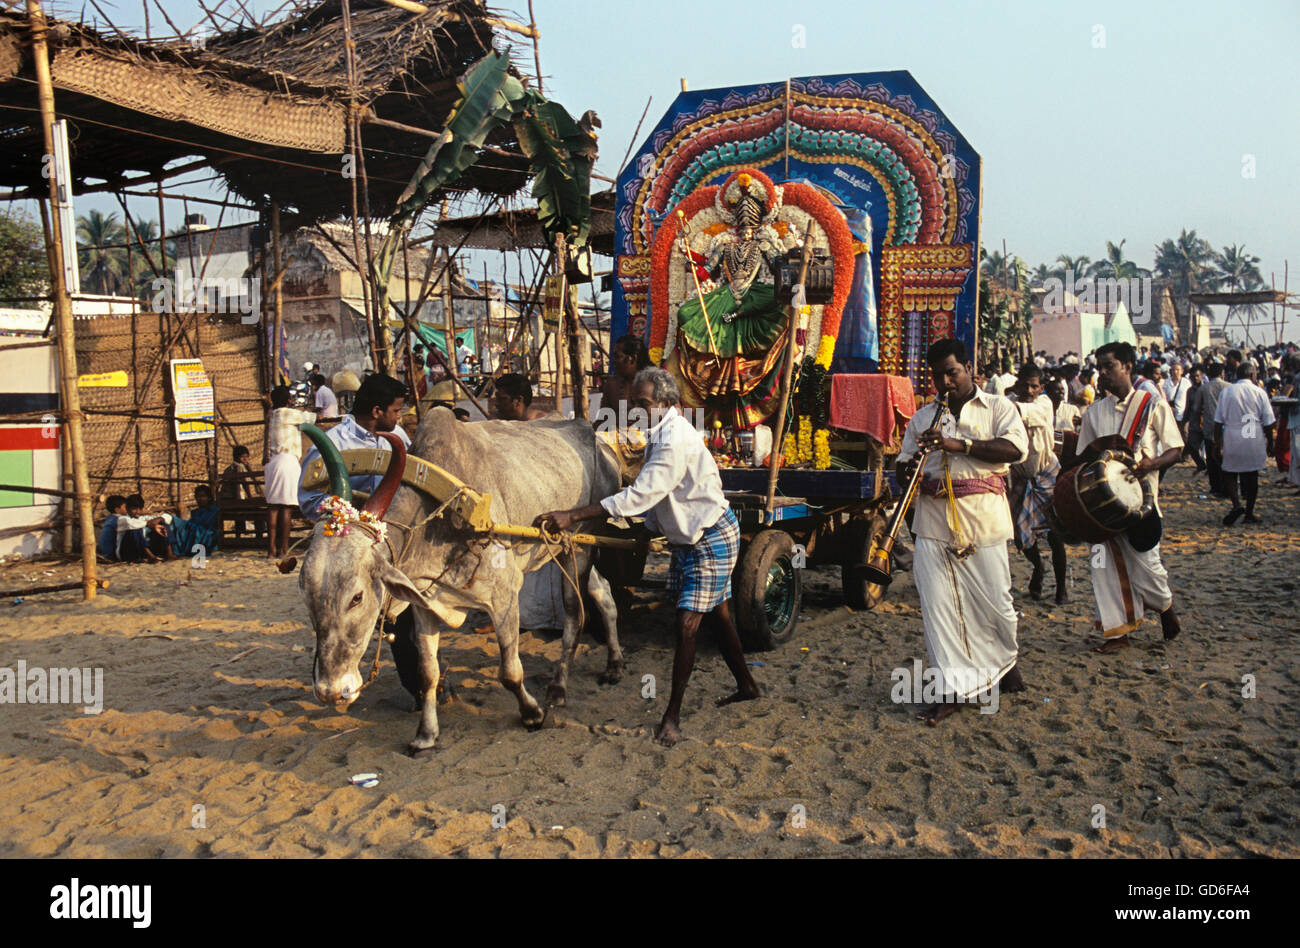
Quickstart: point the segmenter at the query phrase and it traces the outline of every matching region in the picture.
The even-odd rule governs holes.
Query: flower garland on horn
[[[337,495],[332,495],[321,501],[320,508],[324,519],[323,534],[330,537],[343,537],[350,533],[353,525],[357,525],[372,533],[376,544],[386,539],[387,525],[381,518],[366,510],[359,510],[350,503]]]

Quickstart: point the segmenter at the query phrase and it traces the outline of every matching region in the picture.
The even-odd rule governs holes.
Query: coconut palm
[[[1167,239],[1155,247],[1154,251],[1156,275],[1170,280],[1176,308],[1184,312],[1190,312],[1192,308],[1188,298],[1191,293],[1213,291],[1218,285],[1217,275],[1213,268],[1213,250],[1208,241],[1197,236],[1196,231],[1184,228],[1177,239]],[[1208,306],[1198,304],[1194,310],[1212,319],[1213,314]]]
[[[1094,275],[1100,278],[1123,279],[1131,279],[1151,276],[1151,272],[1144,268],[1139,267],[1134,261],[1125,259],[1123,249],[1126,239],[1122,239],[1118,245],[1108,240],[1106,244],[1106,258],[1096,263],[1093,267]]]
[[[1260,258],[1248,252],[1242,244],[1223,247],[1222,252],[1214,254],[1213,259],[1216,280],[1220,289],[1231,292],[1261,290],[1267,288],[1258,266]],[[1267,315],[1267,309],[1262,303],[1229,305],[1225,326],[1235,316],[1241,321],[1249,339],[1249,324],[1257,317],[1262,318]]]
[[[115,293],[125,285],[126,255],[123,245],[126,237],[125,231],[114,212],[106,215],[92,209],[87,215],[78,215],[76,230],[78,245],[78,259],[81,276],[82,291],[106,295]]]

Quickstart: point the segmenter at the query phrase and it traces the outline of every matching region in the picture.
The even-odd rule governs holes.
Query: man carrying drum
[[[1158,517],[1158,472],[1178,462],[1184,445],[1170,406],[1160,395],[1139,390],[1131,383],[1136,354],[1129,343],[1113,342],[1096,349],[1098,382],[1106,397],[1098,398],[1084,413],[1077,443],[1089,447],[1098,438],[1117,435],[1128,443],[1137,463],[1134,473],[1148,482]],[[1129,536],[1121,533],[1091,553],[1091,574],[1097,610],[1096,626],[1105,641],[1094,650],[1104,654],[1130,647],[1129,634],[1138,628],[1147,609],[1159,610],[1164,638],[1171,641],[1180,631],[1167,574],[1160,559],[1158,542],[1143,553],[1135,548]]]

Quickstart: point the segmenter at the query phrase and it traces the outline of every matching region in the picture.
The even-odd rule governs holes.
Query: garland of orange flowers
[[[799,208],[816,220],[826,234],[834,267],[832,299],[823,309],[816,363],[829,370],[844,309],[851,291],[855,262],[855,242],[844,217],[817,188],[798,182],[782,185],[785,205]],[[650,359],[655,364],[661,363],[668,336],[669,274],[679,229],[679,212],[688,219],[715,203],[719,192],[731,181],[732,175],[721,186],[715,185],[699,188],[683,199],[661,223],[653,242],[651,252],[651,333],[649,341]],[[755,169],[745,171],[765,184],[770,196],[775,186],[767,176]]]
[[[809,214],[822,228],[828,240],[834,268],[832,301],[824,306],[820,328],[821,337],[815,362],[829,370],[844,308],[851,291],[855,264],[854,255],[854,240],[844,217],[819,190],[809,185],[796,182],[784,185],[784,205],[797,207]]]
[[[651,362],[657,365],[662,362],[668,328],[668,315],[669,269],[676,246],[680,218],[677,212],[681,212],[687,219],[712,205],[720,186],[715,185],[698,189],[682,200],[662,222],[652,244],[651,259],[651,276],[652,294],[651,303],[652,325],[649,343]]]

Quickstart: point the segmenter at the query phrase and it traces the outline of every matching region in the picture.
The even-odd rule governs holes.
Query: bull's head
[[[342,527],[323,519],[317,524],[300,572],[299,584],[317,638],[313,672],[314,693],[319,700],[343,712],[360,694],[363,684],[359,666],[378,620],[385,588],[406,602],[419,594],[403,574],[392,565],[389,547],[366,523],[349,523]],[[391,444],[392,456],[382,482],[361,510],[382,521],[399,487],[406,460],[405,447],[396,435],[380,433]],[[342,457],[334,444],[320,429],[305,424],[301,429],[318,447],[330,478],[329,492],[350,504],[353,495]],[[399,548],[402,539],[393,537]]]

